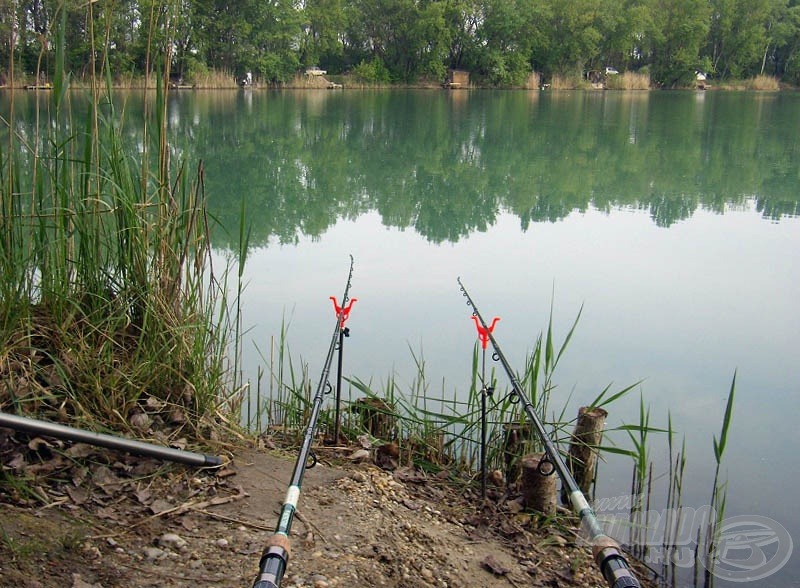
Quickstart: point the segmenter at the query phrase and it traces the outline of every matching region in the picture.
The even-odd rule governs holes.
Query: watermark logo
[[[756,515],[742,515],[724,519],[720,528],[713,560],[712,573],[719,578],[734,582],[747,582],[766,578],[779,570],[788,562],[793,550],[793,542],[790,534],[783,525],[770,518]]]
[[[637,502],[628,496],[597,501],[595,512],[603,532],[623,543],[646,548],[645,561],[650,564],[669,563],[679,568],[691,568],[699,563],[718,578],[733,582],[748,582],[763,579],[779,571],[790,559],[793,549],[792,537],[784,526],[770,518],[757,515],[741,515],[723,519],[718,526],[712,554],[705,553],[709,545],[698,545],[698,540],[706,542],[710,521],[716,520],[716,514],[710,506],[702,506],[697,509],[690,508],[638,511],[632,520],[629,507]],[[583,537],[590,537],[589,529],[584,529]],[[664,548],[665,540],[669,542],[670,548]]]

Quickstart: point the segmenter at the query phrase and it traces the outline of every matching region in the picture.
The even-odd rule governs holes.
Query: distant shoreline
[[[579,91],[645,91],[668,90],[713,91],[750,91],[767,92],[796,91],[800,88],[786,84],[771,76],[763,76],[742,80],[711,80],[701,84],[666,88],[651,84],[647,78],[631,86],[620,85],[615,79],[609,79],[607,83],[592,83],[584,79],[572,79],[555,76],[551,83],[541,84],[534,86],[484,86],[470,83],[467,87],[448,87],[446,83],[432,80],[421,80],[417,82],[401,84],[366,82],[349,75],[311,76],[300,74],[286,83],[263,83],[256,78],[252,86],[242,87],[235,76],[227,74],[215,74],[194,82],[180,80],[169,83],[169,91],[200,90],[314,90],[325,89],[376,90],[434,89],[457,92],[472,90]],[[115,90],[156,90],[159,84],[153,79],[147,82],[141,77],[123,79],[117,78],[112,81],[111,88]],[[53,89],[52,82],[30,83],[26,80],[12,85],[0,85],[1,90],[49,91]],[[70,90],[91,89],[93,85],[91,79],[71,79]],[[105,81],[99,78],[96,86],[105,88]],[[628,73],[618,78],[635,74]]]

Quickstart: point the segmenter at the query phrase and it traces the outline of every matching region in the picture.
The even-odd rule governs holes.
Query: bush
[[[583,88],[589,86],[577,75],[553,74],[551,81],[551,89],[556,90],[571,90]]]
[[[193,56],[186,57],[185,66],[185,81],[190,84],[196,84],[208,78],[209,70],[206,64]]]
[[[362,81],[370,83],[391,83],[391,78],[390,73],[384,64],[381,59],[375,59],[369,62],[361,61],[353,70],[353,74]]]

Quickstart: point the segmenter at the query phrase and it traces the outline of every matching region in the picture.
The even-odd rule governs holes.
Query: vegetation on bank
[[[583,79],[587,73],[608,68],[648,75],[656,88],[692,85],[696,69],[709,74],[717,83],[766,75],[796,86],[800,81],[800,6],[796,0],[678,0],[666,3],[647,0],[433,0],[421,4],[402,0],[311,0],[298,4],[282,0],[272,3],[241,0],[234,6],[220,0],[163,1],[133,0],[68,3],[61,0],[24,0],[0,6],[0,63],[7,65],[5,84],[24,79],[29,83],[52,79],[56,66],[56,31],[61,20],[65,25],[63,67],[81,77],[90,77],[99,70],[109,71],[121,81],[159,71],[171,71],[174,81],[204,85],[221,74],[225,84],[234,83],[249,71],[263,84],[283,84],[313,65],[332,74],[349,74],[370,84],[416,83],[422,80],[443,81],[449,68],[470,71],[474,83],[482,86],[523,87],[531,72],[537,72],[547,84],[556,77]]]
[[[120,125],[127,113],[116,110],[110,97],[110,80],[94,78],[85,124],[75,126],[62,53],[57,54],[51,94],[39,107],[39,126],[30,134],[15,125],[13,99],[0,133],[0,410],[97,430],[195,440],[215,438],[232,420],[236,403],[229,354],[235,324],[227,305],[227,268],[213,268],[205,201],[202,166],[193,171],[181,162],[173,162],[166,136],[166,94],[160,90],[146,106],[145,129],[138,153],[130,151]]]
[[[416,472],[477,487],[481,485],[482,401],[487,400],[485,450],[489,496],[513,503],[520,492],[519,480],[522,456],[546,451],[503,373],[497,373],[477,344],[473,348],[471,385],[467,396],[432,386],[423,355],[411,352],[418,372],[405,389],[391,376],[378,384],[350,377],[343,391],[340,415],[330,400],[325,404],[318,422],[318,439],[328,445],[372,448],[374,464],[390,471],[404,466]],[[600,444],[589,447],[605,460],[614,454],[630,460],[632,475],[629,495],[598,496],[597,507],[604,526],[636,559],[646,562],[666,585],[713,586],[713,573],[718,557],[718,543],[725,516],[728,484],[721,469],[733,418],[736,377],[734,372],[718,437],[713,435],[714,477],[707,509],[700,518],[693,518],[697,505],[686,505],[683,496],[695,490],[686,475],[689,453],[669,413],[666,428],[655,424],[642,394],[639,403],[639,420],[604,430]],[[286,446],[302,444],[312,403],[313,377],[306,364],[296,364],[288,348],[286,326],[272,343],[268,365],[254,384],[254,394],[243,416],[248,429],[262,437],[279,437]],[[559,450],[566,454],[575,441],[576,418],[566,413],[568,400],[557,406],[555,372],[579,323],[580,312],[561,344],[557,342],[551,321],[539,336],[516,376]],[[639,387],[638,383],[613,391],[610,384],[584,403],[586,407],[612,411],[624,398]],[[350,459],[369,459],[367,450],[357,449]],[[691,550],[693,565],[678,564],[679,558],[685,561],[687,550]],[[656,457],[666,448],[668,461]],[[548,524],[558,524],[558,516],[546,519]],[[333,430],[341,431],[339,439],[333,440]],[[602,463],[597,472],[598,479],[604,475]],[[659,511],[665,518],[650,518]]]

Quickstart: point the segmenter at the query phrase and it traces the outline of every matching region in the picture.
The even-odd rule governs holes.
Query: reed
[[[588,85],[576,75],[572,75],[554,74],[551,79],[550,86],[551,90],[573,90],[583,88]]]
[[[630,542],[633,556],[642,559],[646,557],[648,545],[646,539],[647,535],[649,506],[652,488],[652,463],[649,458],[649,449],[648,440],[649,434],[653,431],[650,424],[650,408],[645,406],[643,396],[640,396],[639,425],[626,429],[634,448],[632,454],[634,464],[631,485],[631,506],[629,516],[631,535]]]
[[[131,151],[124,141],[124,110],[118,110],[111,93],[112,81],[104,59],[93,65],[91,84],[83,91],[68,92],[72,82],[63,65],[65,12],[59,8],[55,74],[49,99],[39,103],[37,128],[23,135],[13,123],[13,105],[8,119],[3,119],[3,147],[0,153],[0,301],[0,407],[6,410],[133,434],[143,434],[160,424],[169,435],[207,438],[237,424],[230,417],[240,401],[228,352],[238,317],[230,309],[228,268],[219,273],[212,263],[202,164],[191,171],[186,163],[171,162],[166,130],[166,71],[162,71],[145,120],[145,152]],[[85,123],[78,125],[76,92],[86,99]]]
[[[606,451],[630,456],[633,461],[631,485],[631,504],[628,525],[630,551],[636,557],[650,562],[650,551],[655,539],[653,532],[654,528],[662,531],[661,552],[655,560],[660,566],[660,574],[663,584],[671,586],[686,585],[708,588],[713,586],[717,546],[724,516],[727,497],[727,483],[721,480],[721,467],[730,432],[734,403],[736,374],[734,374],[729,393],[719,435],[713,437],[715,470],[707,517],[696,529],[690,526],[696,522],[693,515],[694,510],[690,509],[691,516],[684,516],[685,473],[688,460],[685,439],[677,446],[672,416],[668,413],[666,430],[650,425],[650,412],[641,399],[638,424],[624,425],[617,429],[627,430],[633,449],[605,447]],[[668,458],[663,521],[651,521],[652,508],[658,486],[655,482],[655,464],[649,438],[651,433],[666,433]],[[693,554],[687,546],[688,534],[696,530]],[[682,572],[678,568],[678,560],[682,568],[691,568]],[[693,556],[694,567],[686,556]]]
[[[605,86],[607,89],[622,90],[648,90],[651,86],[651,81],[648,73],[626,72],[620,74],[606,76]]]
[[[349,386],[343,399],[346,409],[343,413],[342,432],[351,441],[365,434],[376,444],[392,441],[399,444],[402,463],[431,471],[456,468],[476,477],[481,443],[481,396],[486,388],[494,390],[488,400],[487,421],[488,427],[487,462],[490,469],[511,470],[522,454],[543,450],[541,443],[531,430],[522,436],[512,455],[508,451],[507,438],[510,427],[525,431],[527,426],[525,416],[509,389],[498,385],[494,368],[487,373],[485,353],[476,342],[472,352],[471,385],[465,396],[447,388],[444,382],[435,389],[430,382],[423,353],[409,348],[415,368],[414,378],[403,388],[393,375],[378,384],[353,377],[346,379]],[[288,329],[282,327],[280,337],[273,341],[269,362],[269,393],[255,412],[258,416],[257,432],[268,429],[285,431],[291,437],[291,431],[301,429],[310,399],[307,366],[298,375],[287,346]],[[551,411],[550,406],[556,370],[576,330],[581,314],[581,309],[561,342],[556,344],[552,304],[546,330],[537,337],[534,347],[525,359],[524,368],[518,379],[540,415],[549,415],[547,426],[552,427],[559,441],[568,442],[574,419],[565,418],[568,396],[559,411]],[[591,406],[606,406],[625,396],[634,386],[612,392],[609,385],[592,400]],[[330,424],[333,409],[329,404],[323,411],[320,422],[324,428]],[[370,402],[373,420],[363,419],[362,398]],[[373,429],[375,415],[379,416],[383,428]],[[251,413],[247,420],[252,431],[255,422]]]
[[[778,79],[773,76],[759,75],[744,81],[744,85],[747,90],[758,91],[767,91],[774,92],[780,90],[780,84]]]
[[[684,436],[679,451],[674,444],[675,431],[673,427],[671,413],[668,413],[668,485],[666,501],[667,516],[662,546],[663,553],[670,556],[662,559],[662,575],[666,584],[676,586],[678,581],[678,577],[674,554],[678,548],[677,540],[682,531],[683,519],[683,493],[686,462],[686,445]]]
[[[734,373],[729,392],[719,438],[713,436],[713,444],[715,463],[714,480],[710,500],[710,507],[706,529],[706,534],[702,543],[698,542],[703,560],[704,576],[704,586],[708,587],[713,586],[714,580],[713,573],[717,556],[717,550],[720,531],[724,518],[727,496],[727,482],[720,481],[720,471],[726,448],[732,420],[736,382],[736,373]]]
[[[186,76],[185,82],[192,85],[197,88],[214,89],[232,89],[238,87],[236,75],[230,71],[201,68],[195,68],[188,72]]]

